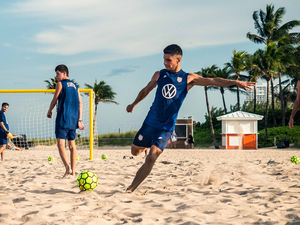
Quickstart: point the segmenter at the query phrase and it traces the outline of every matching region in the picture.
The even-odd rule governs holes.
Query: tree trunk
[[[254,103],[253,101],[254,105],[254,109],[253,112],[256,113],[256,86],[254,86],[254,101],[253,99]]]
[[[282,88],[281,79],[281,73],[279,73],[279,80],[280,96],[281,107],[282,119],[282,126],[285,126],[285,104],[283,96]]]
[[[227,110],[225,102],[224,93],[224,88],[222,87],[220,87],[220,91],[222,95],[223,104],[224,108],[225,114],[227,114]]]
[[[220,149],[220,148],[217,143],[216,140],[215,136],[214,131],[212,120],[210,109],[209,104],[208,96],[207,92],[207,88],[206,86],[204,87],[205,91],[206,101],[208,114],[209,116],[210,125],[212,138],[214,143],[215,149]]]
[[[240,111],[240,94],[239,96],[240,92],[239,94],[239,88],[237,85],[237,101],[238,107],[238,111]]]
[[[265,136],[267,140],[268,136],[268,129],[267,131],[268,126],[268,122],[269,106],[269,97],[270,87],[269,80],[267,80],[267,100],[266,105],[265,120]]]
[[[275,116],[274,102],[275,98],[274,93],[273,76],[271,76],[271,90],[272,100],[271,98],[272,104],[272,109],[273,125],[275,127],[277,127],[277,122]]]

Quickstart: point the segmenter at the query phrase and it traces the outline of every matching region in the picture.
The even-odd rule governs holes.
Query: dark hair
[[[66,75],[69,76],[69,71],[66,65],[61,64],[61,65],[56,66],[55,71],[56,72],[57,71],[62,72],[60,73],[66,72]]]
[[[10,105],[6,102],[4,102],[3,104],[2,102],[2,107],[7,105],[8,106]]]
[[[181,47],[176,44],[172,44],[168,46],[163,50],[164,54],[171,54],[172,56],[174,55],[178,55],[182,56],[183,55]]]

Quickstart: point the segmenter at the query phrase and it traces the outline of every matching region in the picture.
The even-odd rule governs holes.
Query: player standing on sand
[[[182,49],[177,45],[173,44],[168,46],[164,49],[164,65],[166,69],[155,72],[149,83],[141,90],[133,103],[127,106],[126,110],[131,113],[136,105],[141,101],[157,86],[155,98],[153,103],[140,130],[137,133],[131,147],[131,151],[132,155],[136,156],[150,147],[150,150],[146,158],[145,162],[137,172],[135,177],[131,184],[127,189],[127,192],[133,192],[150,173],[155,162],[166,146],[174,129],[179,110],[188,92],[194,85],[203,86],[228,86],[235,85],[245,90],[256,84],[253,82],[244,82],[236,80],[230,80],[219,78],[203,78],[203,77],[193,73],[186,73],[181,69],[180,64],[182,57]]]
[[[5,102],[1,104],[3,105],[2,106],[0,112],[0,148],[1,158],[2,164],[4,161],[4,150],[6,149],[7,141],[7,136],[9,133],[9,127],[6,121],[5,113],[8,109],[9,108],[9,104]]]
[[[69,72],[67,66],[63,65],[59,65],[55,68],[56,76],[58,82],[56,85],[56,89],[47,114],[48,119],[52,117],[52,111],[58,100],[58,109],[57,113],[55,131],[57,143],[58,148],[60,156],[64,164],[66,171],[63,177],[64,178],[71,174],[71,175],[75,175],[75,171],[76,161],[77,152],[75,143],[76,131],[77,127],[78,128],[83,131],[84,127],[82,120],[82,103],[80,94],[77,85],[72,82],[69,78]],[[65,139],[68,139],[68,143],[71,154],[70,153],[71,168],[67,159],[65,145]]]

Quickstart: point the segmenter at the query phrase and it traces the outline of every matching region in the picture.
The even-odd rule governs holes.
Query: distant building
[[[256,85],[256,102],[266,102],[267,100],[267,83],[264,83],[260,85]],[[254,89],[249,89],[246,91],[247,93],[246,101],[250,101],[254,100]],[[279,93],[279,85],[275,85],[277,86],[274,86],[274,93]],[[269,97],[271,98],[272,95],[271,90],[271,84],[270,86],[270,90]],[[282,88],[286,87],[286,85],[282,85]],[[292,88],[290,85],[289,89],[292,90]]]

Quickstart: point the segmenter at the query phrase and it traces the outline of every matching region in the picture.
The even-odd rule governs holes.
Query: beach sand
[[[132,193],[125,193],[126,187],[130,185],[137,171],[144,162],[142,155],[130,159],[130,147],[116,149],[102,149],[94,151],[94,161],[89,161],[89,150],[78,150],[80,160],[77,164],[77,174],[85,170],[90,170],[96,173],[99,179],[99,183],[96,189],[92,191],[81,192],[76,183],[77,176],[61,179],[65,171],[57,150],[26,150],[19,152],[5,149],[6,162],[0,165],[0,224],[101,224],[213,224],[300,224],[300,164],[292,164],[289,159],[294,155],[300,156],[300,149],[223,150],[203,149],[184,150],[174,150],[166,149],[156,162],[151,173],[141,185]],[[50,162],[46,161],[49,156],[54,156],[56,161]],[[102,160],[101,155],[105,153],[109,156],[107,160]]]

